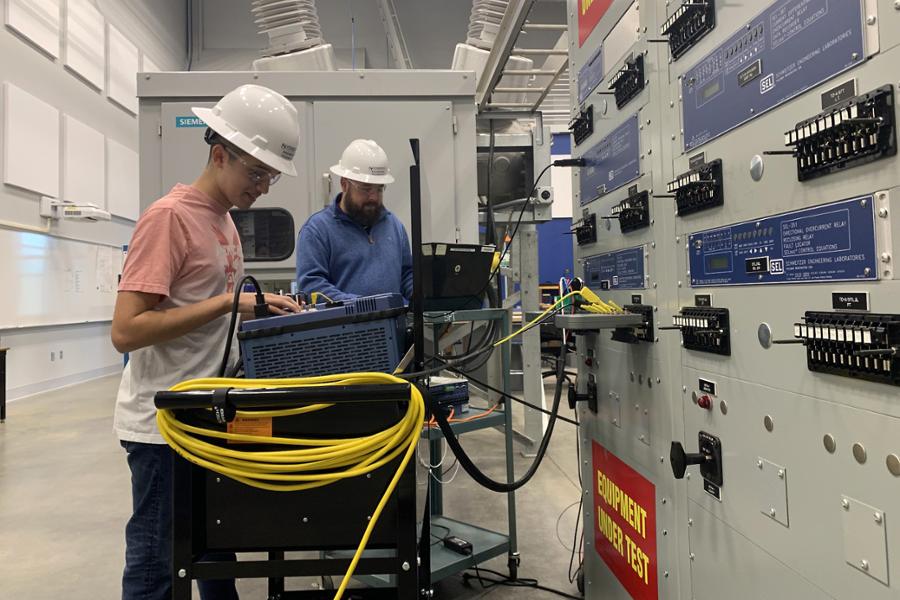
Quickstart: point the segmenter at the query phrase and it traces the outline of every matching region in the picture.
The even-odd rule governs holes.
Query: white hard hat
[[[266,87],[246,83],[222,97],[212,109],[197,107],[192,108],[193,113],[204,121],[207,126],[227,141],[268,166],[290,176],[297,176],[293,160],[300,138],[300,124],[297,110],[284,96]]]
[[[394,179],[390,172],[387,155],[381,147],[373,140],[358,139],[351,142],[344,151],[338,164],[334,165],[330,168],[331,172],[341,177],[365,183],[382,184],[392,183]]]

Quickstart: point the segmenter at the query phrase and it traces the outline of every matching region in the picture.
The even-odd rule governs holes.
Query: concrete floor
[[[109,377],[10,403],[6,422],[0,429],[0,598],[95,600],[119,598],[124,549],[124,525],[130,513],[130,482],[125,456],[112,431],[112,414],[118,377]],[[571,544],[579,494],[576,469],[574,426],[559,422],[548,455],[534,479],[517,496],[520,562],[519,576],[537,578],[542,585],[578,595],[576,587],[567,580],[569,553],[557,537],[557,520],[564,510],[558,532],[567,546]],[[477,486],[463,471],[445,489],[445,511],[446,515],[491,529],[506,531],[506,498]],[[469,588],[455,575],[435,585],[435,598],[464,599],[489,597],[493,600],[515,598],[523,600],[558,597],[548,592],[525,588],[496,587],[483,592],[476,583]],[[504,475],[503,437],[493,429],[467,434],[462,441],[481,469],[498,479]],[[238,585],[243,600],[266,598],[262,581],[242,580]],[[486,567],[505,572],[506,556],[484,563]],[[531,460],[516,453],[517,474],[525,472]],[[297,579],[288,589],[311,588],[312,581]],[[424,487],[425,475],[420,472],[419,484]],[[515,415],[521,419],[522,410],[516,406]],[[571,415],[565,406],[562,414]]]

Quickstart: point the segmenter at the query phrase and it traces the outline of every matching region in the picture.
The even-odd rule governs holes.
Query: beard
[[[355,222],[365,228],[368,228],[375,224],[382,216],[385,207],[380,203],[368,203],[366,202],[357,204],[352,198],[343,198],[347,201],[341,201],[341,209]]]

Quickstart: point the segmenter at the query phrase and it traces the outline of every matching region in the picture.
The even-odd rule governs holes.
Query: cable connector
[[[551,164],[555,167],[582,167],[586,165],[586,160],[583,158],[571,158],[567,159],[557,159]]]
[[[271,313],[268,306],[262,293],[256,291],[256,303],[254,306],[254,318],[263,318],[271,316]]]

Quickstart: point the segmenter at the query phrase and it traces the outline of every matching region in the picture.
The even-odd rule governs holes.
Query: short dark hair
[[[212,159],[212,153],[214,146],[219,145],[223,146],[226,150],[230,150],[229,155],[229,161],[230,163],[233,159],[232,153],[239,155],[244,154],[239,150],[225,140],[225,138],[210,128],[207,128],[204,134],[204,140],[210,147],[208,157],[208,164]]]

